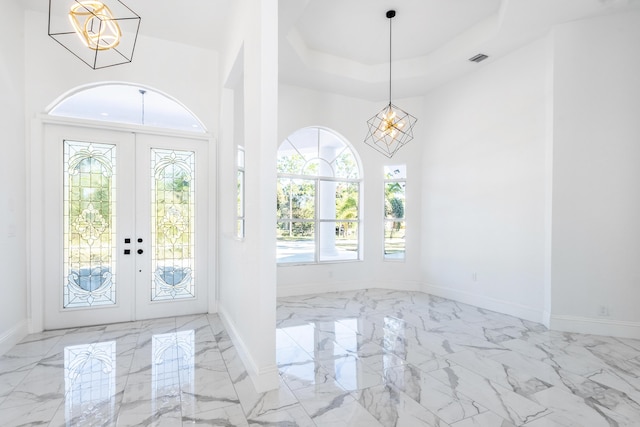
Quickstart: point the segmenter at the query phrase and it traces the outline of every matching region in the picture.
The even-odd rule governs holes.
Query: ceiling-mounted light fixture
[[[49,0],[49,14],[48,33],[52,38],[93,69],[98,69],[131,62],[137,38],[141,18],[127,6],[119,0]]]
[[[392,66],[392,28],[391,23],[396,14],[395,10],[390,10],[386,12],[386,16],[389,20],[389,104],[374,116],[368,120],[368,134],[364,141],[368,145],[390,158],[403,146],[413,139],[413,128],[418,119],[393,104],[391,100]]]

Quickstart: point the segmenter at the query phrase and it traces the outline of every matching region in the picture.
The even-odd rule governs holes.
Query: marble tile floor
[[[549,331],[542,325],[421,293],[373,289],[283,298],[278,300],[276,342],[280,389],[257,394],[217,314],[190,316],[46,332],[29,336],[0,358],[0,426],[285,426],[378,427],[449,426],[454,427],[491,426],[569,427],[640,426],[640,340],[625,339]]]

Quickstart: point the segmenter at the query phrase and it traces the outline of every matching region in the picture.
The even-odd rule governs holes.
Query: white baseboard
[[[527,320],[540,323],[544,323],[544,315],[543,310],[518,304],[508,301],[502,300],[460,290],[436,286],[424,283],[422,286],[422,291],[429,294],[453,300],[485,309],[513,316]]]
[[[243,363],[251,379],[256,391],[260,393],[279,388],[279,378],[277,365],[275,363],[271,366],[263,368],[259,368],[237,330],[231,319],[222,306],[218,306],[218,313],[225,327],[227,333],[231,339],[239,356]]]
[[[558,315],[551,315],[551,329],[569,332],[574,332],[587,334],[611,336],[623,338],[627,338],[640,339],[640,323],[636,322],[623,321],[600,318],[591,318],[574,316]]]
[[[421,286],[420,282],[414,281],[363,281],[359,280],[357,281],[313,282],[282,285],[278,285],[277,290],[277,297],[283,297],[305,295],[333,292],[348,291],[354,291],[375,288],[394,290],[411,291],[421,291]]]
[[[367,282],[359,281],[343,281],[345,282],[317,283],[310,283],[278,286],[278,297],[304,295],[329,292],[356,290],[375,288],[410,291],[419,291],[493,311],[514,316],[518,318],[540,323],[553,330],[629,338],[640,339],[640,323],[599,318],[590,318],[573,316],[553,315],[546,310],[531,307],[460,290],[408,281],[382,281],[378,282],[372,281]]]
[[[0,355],[4,354],[12,348],[25,337],[27,336],[28,332],[28,328],[27,321],[23,320],[12,328],[6,331],[0,335]]]

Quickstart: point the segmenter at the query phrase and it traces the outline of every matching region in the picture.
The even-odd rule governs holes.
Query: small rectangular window
[[[401,261],[405,259],[406,233],[406,223],[405,219],[406,201],[406,165],[392,165],[384,167],[384,259],[389,261],[396,260]]]
[[[237,198],[236,221],[236,234],[238,238],[245,238],[245,155],[244,148],[238,145],[237,154]]]

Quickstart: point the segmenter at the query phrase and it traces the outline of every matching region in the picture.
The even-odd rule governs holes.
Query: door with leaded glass
[[[206,140],[172,136],[103,130],[47,124],[45,130],[45,264],[45,329],[52,329],[207,312],[207,215]]]

